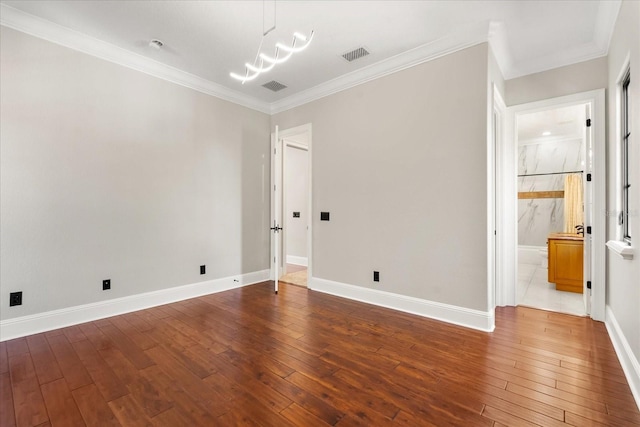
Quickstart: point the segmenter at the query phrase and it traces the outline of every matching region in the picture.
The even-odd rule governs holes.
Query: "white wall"
[[[301,262],[307,259],[307,236],[309,189],[308,168],[308,151],[300,148],[290,146],[286,146],[285,184],[286,198],[285,219],[286,217],[286,249],[288,262],[296,263]],[[293,218],[293,211],[301,213],[299,218]]]
[[[1,124],[1,232],[0,319],[8,319],[269,268],[269,116],[6,28],[1,28]],[[13,291],[23,291],[23,306],[8,308],[8,294]],[[102,292],[102,279],[112,279],[112,290]],[[207,265],[207,275],[199,275],[199,265]]]
[[[518,177],[518,192],[555,191],[564,191],[564,186],[566,175],[550,175],[534,176],[538,174],[576,171],[583,169],[583,142],[580,138],[571,140],[544,141],[518,146],[518,175],[529,174],[533,176]],[[559,198],[518,199],[518,244],[529,246],[546,246],[548,234],[554,232],[564,232],[564,198]]]
[[[607,87],[607,57],[599,58],[521,77],[505,81],[505,103],[509,106],[516,105],[599,89]]]
[[[617,197],[619,193],[617,181],[617,151],[620,141],[617,129],[619,107],[616,97],[617,80],[622,70],[625,59],[630,55],[631,67],[631,98],[630,126],[631,130],[630,175],[631,188],[630,209],[634,214],[630,221],[632,241],[635,251],[633,260],[625,260],[610,251],[607,255],[607,302],[608,308],[615,318],[635,360],[636,369],[640,368],[640,309],[640,214],[640,166],[640,150],[638,144],[640,138],[640,1],[624,1],[621,7],[609,51],[609,73],[608,110],[609,126],[607,152],[608,181],[607,186],[608,199],[607,203],[609,215],[607,217],[608,239],[617,239]],[[640,405],[640,371],[636,371],[636,398]]]
[[[483,311],[488,310],[487,289],[487,116],[488,46],[484,43],[349,89],[273,116],[272,125],[284,129],[308,123],[313,123],[313,175],[314,277],[368,289],[373,289]],[[331,222],[319,221],[320,211],[330,211]],[[380,271],[380,283],[372,282],[373,270]]]

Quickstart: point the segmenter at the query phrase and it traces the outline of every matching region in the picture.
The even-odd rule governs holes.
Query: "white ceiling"
[[[245,63],[255,59],[263,30],[263,1],[35,1],[2,1],[2,24],[210,93],[259,109],[273,112],[284,109],[451,51],[490,40],[505,78],[512,78],[605,55],[620,4],[619,0],[575,1],[278,1],[276,5],[276,30],[266,36],[262,51],[271,55],[276,42],[290,43],[294,30],[307,34],[314,29],[315,36],[309,48],[255,80],[243,85],[229,77],[231,70],[242,74]],[[366,47],[372,54],[351,63],[344,60],[341,54],[361,46]],[[276,93],[260,86],[273,79],[289,87]],[[272,25],[274,1],[264,1],[267,28]],[[152,38],[164,41],[165,47],[158,51],[147,46]]]
[[[518,145],[525,145],[569,140],[582,139],[584,134],[586,115],[586,104],[556,108],[532,113],[517,115],[517,122]]]

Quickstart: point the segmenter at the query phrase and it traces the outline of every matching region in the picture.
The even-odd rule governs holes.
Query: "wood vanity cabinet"
[[[553,233],[548,236],[548,282],[556,284],[556,290],[573,292],[578,293],[583,293],[583,238],[581,235],[566,233]]]

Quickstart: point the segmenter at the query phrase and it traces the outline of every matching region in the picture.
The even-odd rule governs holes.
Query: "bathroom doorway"
[[[589,246],[585,244],[585,198],[585,189],[590,185],[588,164],[589,158],[589,104],[580,103],[516,115],[517,156],[517,233],[518,243],[517,260],[518,280],[516,290],[516,304],[553,311],[583,316],[587,315],[589,299],[584,297],[585,260],[589,260]]]
[[[606,282],[605,247],[606,217],[606,196],[605,89],[600,89],[507,107],[504,132],[506,137],[500,140],[497,178],[501,184],[497,189],[498,207],[497,213],[499,227],[497,231],[498,243],[496,253],[500,273],[496,282],[496,306],[515,306],[519,303],[516,293],[519,275],[518,254],[518,174],[518,153],[517,120],[520,115],[577,105],[587,105],[591,122],[587,134],[588,155],[583,157],[586,161],[584,171],[590,174],[591,180],[584,187],[585,219],[585,227],[591,227],[585,234],[583,245],[591,253],[583,257],[583,297],[586,314],[594,320],[605,321]],[[589,178],[583,173],[585,179]]]

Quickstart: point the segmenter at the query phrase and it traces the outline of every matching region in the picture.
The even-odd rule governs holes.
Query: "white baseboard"
[[[606,305],[606,317],[605,324],[613,345],[626,377],[639,410],[640,408],[640,363],[633,353],[630,346],[617,321],[609,305]]]
[[[413,314],[487,332],[493,331],[495,327],[495,316],[493,312],[487,312],[450,305],[384,291],[355,286],[313,277],[309,281],[308,287],[313,290],[367,303]]]
[[[214,293],[228,290],[261,282],[269,279],[269,269],[241,275],[217,279],[140,294],[72,307],[5,320],[0,322],[0,342],[25,336],[126,313]]]
[[[306,257],[302,257],[290,255],[286,255],[286,261],[288,264],[292,264],[302,266],[308,266],[308,258]]]

